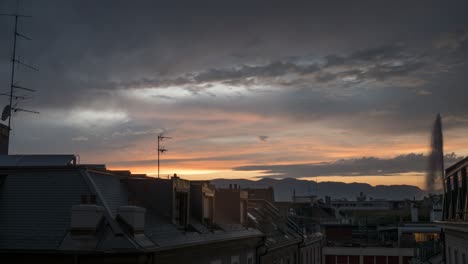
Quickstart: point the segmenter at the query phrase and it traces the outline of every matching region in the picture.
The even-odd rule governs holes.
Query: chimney
[[[94,234],[100,222],[103,217],[104,208],[101,206],[93,204],[81,204],[72,206],[71,219],[71,232],[87,233]]]
[[[146,209],[141,207],[126,205],[128,206],[120,206],[118,209],[118,216],[130,227],[131,231],[134,235],[137,234],[141,234],[144,232],[145,220],[145,215]]]

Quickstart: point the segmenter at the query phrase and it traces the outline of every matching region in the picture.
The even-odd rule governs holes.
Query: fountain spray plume
[[[429,193],[433,193],[436,191],[441,189],[443,181],[444,171],[444,164],[443,143],[443,139],[441,118],[440,114],[438,114],[434,123],[432,131],[431,140],[431,151],[429,155],[429,161],[428,172],[426,176],[426,189]]]

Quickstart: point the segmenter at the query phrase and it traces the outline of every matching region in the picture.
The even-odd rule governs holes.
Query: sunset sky
[[[173,138],[163,143],[169,151],[162,156],[162,175],[176,173],[188,179],[284,177],[378,184],[409,184],[423,186],[431,127],[437,113],[443,116],[445,152],[463,156],[468,155],[468,1],[202,1],[41,1],[23,0],[19,10],[34,17],[20,21],[20,31],[32,37],[33,41],[19,41],[20,58],[41,70],[35,73],[20,67],[17,80],[24,86],[37,89],[33,99],[19,103],[21,107],[40,111],[41,115],[17,114],[13,118],[12,152],[16,154],[80,154],[81,163],[104,163],[113,169],[129,169],[137,173],[155,174],[157,170],[156,136],[162,132]],[[13,27],[12,18],[0,17],[0,86],[6,93],[9,88]],[[15,0],[0,1],[0,13],[15,12]],[[2,98],[2,107],[8,103]]]

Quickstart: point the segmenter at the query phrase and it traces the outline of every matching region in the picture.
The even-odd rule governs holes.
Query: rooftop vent
[[[72,232],[87,233],[95,233],[103,217],[104,208],[100,206],[93,204],[81,204],[79,205],[75,205],[72,207],[71,218],[71,228]]]
[[[141,207],[126,205],[128,206],[120,206],[118,209],[118,215],[128,226],[133,234],[137,234],[142,233],[144,232],[145,220],[145,215],[146,209]]]

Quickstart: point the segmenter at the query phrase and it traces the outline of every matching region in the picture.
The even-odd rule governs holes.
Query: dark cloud
[[[422,154],[417,154],[411,153],[411,154],[396,156],[398,157],[383,159],[385,158],[368,157],[338,160],[334,162],[313,164],[268,165],[263,165],[243,166],[234,168],[235,170],[244,171],[263,171],[268,175],[260,177],[283,178],[299,178],[319,176],[367,176],[390,175],[401,173],[414,172],[426,172],[428,168],[428,157]],[[462,159],[454,154],[445,155],[445,164],[451,164]]]
[[[181,128],[192,120],[207,130],[197,129],[197,133],[226,132],[203,125],[209,121],[194,120],[193,113],[253,115],[287,124],[290,129],[319,121],[330,127],[348,131],[359,131],[366,135],[378,133],[384,137],[426,132],[435,114],[441,111],[445,130],[468,127],[465,117],[468,113],[465,100],[468,96],[466,71],[468,20],[465,1],[371,1],[355,2],[329,1],[323,2],[303,1],[292,4],[285,1],[262,2],[236,1],[229,3],[210,1],[187,3],[148,1],[50,1],[22,1],[21,12],[34,15],[32,20],[21,20],[20,30],[33,38],[32,42],[21,41],[19,52],[23,59],[41,68],[37,74],[20,69],[18,77],[22,85],[39,90],[33,100],[22,103],[24,107],[41,110],[41,114],[34,123],[23,115],[16,117],[14,125],[21,129],[16,136],[14,148],[23,152],[49,151],[68,152],[67,145],[71,138],[87,137],[88,141],[73,141],[78,151],[93,150],[95,141],[114,135],[137,136],[160,127]],[[122,112],[135,123],[123,121],[104,127],[99,121],[89,125],[87,121],[71,128],[68,122],[74,112],[84,110]],[[0,23],[0,60],[0,86],[9,87],[9,61],[11,54],[12,19],[1,17]],[[161,89],[164,93],[132,97],[122,95],[122,91],[137,90],[143,88]],[[16,0],[0,2],[0,12],[13,12]],[[264,135],[261,125],[251,127],[250,135]],[[36,131],[45,141],[29,140],[30,131]],[[221,85],[235,91],[226,95],[214,89]],[[228,117],[220,117],[215,121],[225,127]],[[172,91],[177,87],[189,94],[181,96]],[[282,125],[275,129],[286,130]],[[147,122],[141,128],[139,122]],[[240,87],[245,90],[235,92]]]

